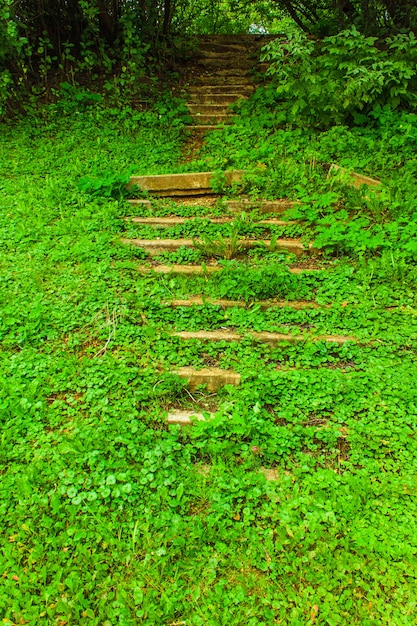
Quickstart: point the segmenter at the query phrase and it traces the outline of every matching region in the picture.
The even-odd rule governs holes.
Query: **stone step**
[[[179,238],[177,239],[158,239],[154,240],[140,239],[121,239],[121,242],[124,244],[142,248],[151,255],[157,256],[166,252],[170,252],[177,251],[180,247],[194,248],[198,245],[204,245],[203,240]],[[282,250],[300,256],[304,253],[309,252],[309,248],[304,246],[300,240],[296,239],[286,239],[282,238],[273,242],[277,250]],[[250,239],[242,239],[236,244],[236,248],[244,250],[252,249],[260,244],[268,248],[272,245],[270,240]]]
[[[211,105],[223,105],[225,108],[239,100],[247,99],[247,95],[242,93],[226,93],[222,94],[212,93],[201,93],[195,92],[189,95],[189,102],[187,105],[189,109],[191,105],[192,106]]]
[[[131,176],[128,188],[137,185],[142,190],[158,196],[199,195],[209,194],[213,192],[210,184],[213,177],[218,175],[218,173],[212,172],[198,172],[194,173],[168,174],[149,176]],[[222,173],[229,184],[240,183],[245,172],[242,170],[230,170]]]
[[[247,55],[239,55],[233,50],[220,52],[199,51],[193,56],[192,63],[193,69],[197,72],[201,69],[211,70],[215,71],[227,69],[229,71],[246,70],[258,62],[254,59],[249,59]]]
[[[193,122],[197,125],[199,124],[211,126],[216,126],[220,124],[226,123],[231,121],[233,115],[229,114],[202,114],[199,113],[191,115],[191,117]]]
[[[196,421],[206,421],[207,419],[202,413],[188,410],[172,409],[168,414],[166,420],[166,424],[171,425],[190,426]],[[215,415],[213,414],[209,414],[209,419]]]
[[[201,124],[195,125],[192,124],[184,126],[184,132],[189,133],[196,133],[200,134],[204,132],[211,132],[218,129],[220,127],[219,126],[211,124]]]
[[[229,109],[228,105],[220,104],[209,104],[191,103],[187,103],[187,107],[189,111],[192,116],[217,116],[226,117],[229,113]]]
[[[228,330],[213,330],[207,331],[204,330],[200,331],[177,331],[169,334],[173,337],[177,337],[183,340],[195,340],[217,342],[217,341],[238,342],[248,335],[258,342],[269,344],[273,346],[283,342],[296,343],[308,341],[314,342],[323,341],[340,345],[344,344],[350,341],[357,341],[354,337],[349,336],[327,335],[315,335],[302,333],[295,335],[273,332],[262,332],[248,331],[244,334]]]
[[[232,213],[250,212],[256,210],[260,213],[275,213],[280,214],[297,205],[298,201],[292,201],[285,199],[271,201],[259,199],[252,200],[244,198],[243,199],[233,200],[225,200],[223,201],[228,211]],[[152,201],[148,199],[129,199],[126,201],[133,205],[143,206],[149,208],[152,206]],[[182,199],[180,195],[176,196],[175,201],[183,202],[189,204],[190,202],[194,203],[194,200],[191,200],[187,195]],[[213,201],[212,203],[214,207],[218,197],[211,194]],[[212,129],[211,126],[206,128]]]
[[[364,185],[376,188],[380,187],[382,184],[381,180],[374,179],[356,172],[348,170],[336,164],[331,164],[329,171],[329,177],[332,173],[338,173],[345,177],[349,182],[350,185],[356,188],[360,188],[363,184]]]
[[[248,81],[248,82],[234,84],[232,90],[229,84],[211,84],[209,83],[201,85],[188,85],[187,90],[191,98],[202,94],[213,94],[217,95],[228,94],[232,92],[240,94],[248,94],[252,93],[256,89],[253,83]]]
[[[137,206],[144,207],[149,209],[153,206],[151,200],[139,198],[139,199],[134,198],[136,199],[127,199],[127,202],[132,205]]]
[[[232,308],[248,308],[248,304],[244,301],[239,301],[233,300],[208,298],[201,296],[195,296],[188,299],[176,299],[168,301],[165,304],[174,308],[200,306],[210,305],[214,306],[218,306],[225,309]],[[253,303],[254,306],[259,307],[263,310],[266,310],[272,308],[290,308],[295,310],[329,308],[331,305],[324,305],[322,306],[313,301],[284,301],[269,300],[265,301],[260,301]]]
[[[158,228],[165,228],[185,224],[195,219],[200,219],[198,218],[189,218],[169,216],[171,217],[130,217],[124,218],[125,221],[139,224],[152,226]],[[285,221],[272,218],[273,219],[268,219],[258,220],[253,222],[254,225],[273,226],[290,226],[298,223],[295,221]],[[200,218],[212,224],[216,224],[220,225],[234,222],[236,218],[230,217],[220,217],[212,218],[202,217]]]
[[[158,274],[169,275],[169,274],[182,276],[197,275],[209,275],[223,271],[224,267],[216,264],[198,265],[173,264],[167,265],[162,264],[149,267],[141,266],[137,269],[140,273],[145,275],[153,272]],[[299,275],[305,273],[314,273],[324,271],[320,268],[302,267],[292,267],[288,268],[290,274]]]
[[[193,389],[204,384],[209,392],[216,392],[227,384],[236,386],[239,385],[241,377],[238,373],[232,370],[226,370],[214,367],[208,368],[198,369],[191,367],[182,367],[172,371],[172,373],[187,381],[187,386],[191,389]]]
[[[257,210],[261,213],[282,213],[298,204],[297,201],[291,201],[286,199],[274,200],[275,201],[261,200],[238,199],[236,200],[226,200],[225,205],[230,212],[237,212]]]
[[[252,83],[252,79],[248,73],[243,74],[243,70],[239,73],[232,72],[228,73],[225,69],[224,71],[214,72],[202,72],[193,74],[189,76],[189,80],[193,81],[194,86],[198,87],[205,86],[214,86],[218,89],[220,85],[228,86],[228,90],[232,89],[234,90],[238,88],[237,86],[243,83],[250,84]]]
[[[190,265],[172,264],[170,265],[157,265],[150,267],[146,267],[140,266],[138,271],[142,274],[148,274],[154,272],[158,274],[168,274],[188,276],[189,275],[205,275],[220,272],[225,268],[219,265]]]

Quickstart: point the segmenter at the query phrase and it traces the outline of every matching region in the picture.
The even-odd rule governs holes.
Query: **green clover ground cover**
[[[239,151],[246,136],[238,125],[210,138],[205,156],[189,167],[220,166],[221,141],[229,141],[229,164],[252,166],[251,192],[302,197],[303,232],[318,237],[329,228],[318,220],[331,220],[334,233],[323,242],[323,272],[296,276],[288,272],[289,257],[259,252],[239,261],[224,262],[224,272],[213,276],[178,277],[138,273],[147,254],[121,246],[118,239],[135,228],[119,218],[133,213],[120,196],[125,173],[175,171],[181,148],[180,136],[151,114],[112,115],[101,109],[61,116],[47,111],[42,118],[3,127],[0,152],[1,304],[0,398],[1,418],[1,547],[0,616],[4,624],[98,625],[169,624],[221,625],[303,624],[415,624],[416,603],[416,418],[417,414],[415,269],[409,224],[413,221],[414,183],[397,169],[402,156],[409,164],[416,156],[409,144],[391,147],[398,163],[393,169],[379,159],[388,130],[375,131],[367,154],[366,130],[336,130],[314,136],[317,148],[328,154],[331,133],[364,138],[356,155],[355,142],[339,143],[339,155],[350,145],[344,164],[357,166],[368,154],[369,173],[385,175],[390,194],[374,200],[383,204],[381,212],[368,207],[365,192],[351,192],[343,183],[329,181],[319,168],[307,168],[311,148],[302,132],[265,130],[259,145],[271,146],[268,181],[262,173],[257,153],[250,155],[251,136],[245,154],[235,154],[231,136],[239,137]],[[189,394],[169,367],[188,365],[233,368],[243,376],[239,388],[227,387],[218,394],[216,417],[184,431],[164,424],[168,408],[194,406]],[[360,340],[342,345],[308,341],[271,347],[253,342],[249,329],[312,334],[349,334]],[[353,223],[345,214],[367,216],[369,229],[382,227],[396,245],[376,247],[351,235],[348,247],[335,238],[336,225]],[[169,330],[223,328],[237,329],[246,336],[241,343],[180,342]],[[212,305],[173,310],[162,304],[170,299],[198,295],[245,300],[250,308],[225,310]],[[329,308],[259,310],[257,299],[308,299]],[[298,147],[297,157],[281,165],[278,158],[283,144]],[[215,401],[204,389],[193,392],[204,407]],[[267,481],[260,468],[274,469],[275,480]]]

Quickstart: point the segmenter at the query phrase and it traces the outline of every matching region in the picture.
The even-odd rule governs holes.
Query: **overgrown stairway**
[[[188,100],[188,108],[192,119],[191,130],[209,130],[221,123],[227,123],[232,116],[230,106],[239,100],[247,98],[255,89],[256,79],[265,68],[259,61],[260,48],[271,38],[267,36],[239,35],[208,35],[195,38],[195,49],[187,63],[180,69],[183,77],[183,88]]]
[[[143,314],[144,325],[148,323],[147,314],[163,326],[160,347],[164,369],[186,381],[188,401],[171,407],[166,418],[167,423],[184,425],[213,418],[219,405],[218,395],[227,384],[236,387],[248,380],[240,365],[242,351],[253,356],[252,378],[262,378],[267,370],[272,378],[310,375],[302,366],[304,350],[324,353],[323,361],[340,362],[339,371],[345,373],[344,354],[349,354],[349,345],[358,345],[358,338],[341,324],[334,330],[334,322],[320,321],[337,317],[330,304],[317,302],[309,283],[325,271],[319,255],[311,246],[300,223],[287,218],[286,212],[295,206],[295,202],[287,199],[268,201],[239,196],[236,191],[245,174],[241,171],[223,172],[223,185],[234,194],[232,199],[214,194],[212,189],[214,172],[207,172],[133,177],[130,182],[150,194],[148,198],[131,199],[132,213],[125,218],[125,233],[121,241],[139,255],[138,270],[148,282],[150,293],[163,291],[163,297],[152,298]],[[193,118],[192,129],[210,129],[230,119],[229,106],[240,98],[248,97],[255,85],[252,70],[256,66],[260,47],[266,42],[264,37],[238,36],[233,37],[211,36],[198,38],[195,52],[182,72],[184,88],[189,96],[189,109]],[[249,285],[252,273],[266,294],[266,298],[254,296]]]
[[[276,253],[281,253],[284,271],[295,279],[320,271],[320,260],[304,241],[288,234],[300,226],[293,220],[282,219],[294,203],[287,200],[267,201],[255,201],[244,198],[229,200],[214,196],[207,186],[203,195],[192,174],[176,175],[174,186],[170,177],[133,177],[131,181],[153,189],[154,197],[150,200],[131,200],[131,204],[140,215],[132,215],[126,218],[126,235],[122,240],[124,244],[140,249],[148,256],[138,267],[141,273],[159,280],[168,274],[168,282],[176,277],[190,288],[185,298],[168,297],[159,302],[162,317],[167,316],[167,340],[178,346],[178,341],[187,344],[191,342],[204,352],[204,346],[236,346],[242,342],[252,341],[254,346],[262,345],[274,351],[290,345],[303,345],[308,342],[339,346],[356,341],[354,336],[319,332],[292,325],[290,330],[284,320],[290,311],[314,311],[327,308],[311,300],[295,299],[272,299],[253,303],[258,311],[275,311],[277,330],[273,331],[247,326],[236,328],[229,324],[219,326],[211,323],[202,327],[184,329],[183,321],[187,316],[210,317],[210,312],[222,312],[251,311],[250,298],[238,300],[226,297],[209,297],[195,291],[199,276],[206,282],[223,272],[226,276],[230,270],[217,257],[229,258],[236,257],[235,267],[249,268],[247,255],[251,249],[265,250],[273,246]],[[234,369],[222,367],[209,361],[202,366],[196,367],[191,361],[186,365],[172,366],[171,372],[186,380],[191,394],[202,386],[211,394],[215,394],[226,385],[239,385],[242,375]],[[176,407],[168,413],[167,422],[184,425],[210,417],[213,413],[202,412],[202,408],[197,401],[194,408],[182,410]],[[202,251],[204,262],[187,263],[187,251]],[[245,226],[244,209],[255,209],[256,213]],[[206,237],[206,230],[220,229],[217,240]],[[229,172],[229,180],[240,180],[242,172]],[[206,180],[208,173],[196,175],[198,181]],[[256,237],[250,234],[251,231],[267,233]]]

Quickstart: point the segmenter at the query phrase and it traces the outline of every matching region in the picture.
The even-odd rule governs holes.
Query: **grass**
[[[325,191],[326,175],[315,170],[294,182],[309,152],[303,132],[266,132],[264,146],[290,145],[297,138],[299,160],[288,161],[288,175],[268,160],[272,183],[255,177],[247,184],[267,196],[274,180],[289,197],[304,197],[302,234],[315,237],[324,232],[318,220],[346,221],[345,211],[366,215],[372,229],[379,224],[401,247],[376,250],[352,236],[349,250],[327,239],[320,273],[295,276],[287,271],[292,259],[273,252],[225,262],[223,273],[209,277],[142,276],[137,270],[146,259],[142,251],[121,246],[117,240],[134,226],[119,219],[133,211],[120,196],[120,177],[134,167],[136,173],[175,171],[182,138],[153,115],[112,117],[100,109],[65,115],[48,110],[41,120],[28,119],[1,129],[1,299],[0,402],[2,421],[0,498],[2,559],[0,616],[4,624],[98,625],[196,625],[415,624],[416,600],[416,437],[415,269],[404,212],[411,210],[414,187],[398,170],[376,156],[386,134],[374,132],[368,162],[361,139],[341,164],[357,166],[361,158],[367,174],[381,174],[393,195],[394,182],[409,204],[390,208],[380,221],[369,213],[365,197],[338,184]],[[224,388],[215,399],[203,388],[192,393],[202,406],[217,404],[215,418],[186,430],[164,425],[168,408],[194,406],[183,382],[169,369],[191,364],[198,368],[213,364],[241,372],[241,386]],[[253,342],[249,335],[240,343],[179,342],[168,331],[224,327],[246,332],[252,329],[351,334],[360,341],[337,346],[322,342],[285,343],[275,348]],[[174,310],[161,304],[169,299],[200,295],[246,301],[248,309],[224,309],[211,305]],[[295,311],[289,308],[260,311],[256,299],[309,299],[330,308]],[[205,154],[189,166],[197,170],[203,158],[219,166],[220,151],[213,134]],[[252,165],[256,176],[258,156],[229,152],[231,166]],[[277,480],[267,481],[259,468],[274,468]],[[325,133],[314,138],[323,151],[330,141]],[[225,129],[218,145],[242,130]],[[227,234],[227,229],[212,229],[205,225],[207,235]],[[408,144],[400,149],[412,159],[416,156]],[[368,131],[350,130],[365,142]],[[160,204],[159,215],[173,212]],[[95,184],[78,186],[87,177]],[[195,235],[193,221],[186,232]]]

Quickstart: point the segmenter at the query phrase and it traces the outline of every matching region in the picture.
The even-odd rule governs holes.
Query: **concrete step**
[[[247,99],[247,95],[238,93],[223,93],[225,94],[207,93],[203,92],[201,93],[195,92],[189,96],[189,103],[186,104],[190,109],[190,106],[203,105],[223,105],[225,108],[239,100]]]
[[[380,180],[374,179],[356,172],[348,170],[336,164],[331,164],[329,171],[329,176],[333,173],[338,173],[348,181],[350,185],[356,188],[359,188],[363,185],[376,188],[381,187],[382,183]]]
[[[238,200],[226,200],[225,205],[230,212],[243,212],[241,211],[249,212],[253,210],[257,210],[261,213],[275,213],[279,214],[282,213],[298,204],[297,201],[292,201],[285,199],[281,199],[272,201],[264,200],[236,199]]]
[[[150,256],[157,256],[166,252],[173,252],[182,247],[190,248],[194,248],[199,245],[204,246],[203,240],[182,238],[174,239],[158,239],[154,240],[140,239],[121,239],[122,244],[143,248]],[[286,239],[282,238],[274,241],[275,249],[285,251],[300,256],[305,253],[309,253],[309,248],[304,246],[300,240],[296,239]],[[263,245],[269,249],[271,245],[271,240],[249,239],[243,239],[236,243],[236,251],[253,249],[259,245]],[[228,240],[226,239],[224,243],[226,244]]]
[[[200,195],[213,193],[210,184],[213,177],[219,175],[214,172],[197,172],[195,173],[169,174],[150,176],[132,176],[130,180],[129,187],[136,185],[141,189],[157,196]],[[242,170],[231,170],[223,173],[229,185],[241,182],[242,177],[245,172]]]
[[[200,71],[213,72],[222,72],[226,71],[229,74],[233,73],[237,75],[240,74],[246,77],[246,73],[253,70],[257,65],[256,61],[252,61],[246,57],[239,57],[232,53],[229,55],[221,55],[209,57],[198,57],[194,60],[192,68],[197,75]]]
[[[192,103],[190,102],[186,104],[189,111],[192,116],[217,116],[226,117],[230,113],[228,105],[220,104],[214,104]]]
[[[275,346],[281,342],[298,343],[308,341],[314,342],[321,341],[342,345],[350,341],[356,342],[356,338],[349,336],[327,335],[317,335],[302,333],[296,335],[273,332],[262,332],[248,331],[244,334],[228,330],[213,330],[207,331],[203,330],[201,331],[179,331],[170,333],[172,337],[177,337],[184,340],[195,340],[217,342],[217,341],[238,342],[248,335],[258,342],[265,343]]]
[[[246,94],[250,94],[255,90],[255,86],[252,82],[248,81],[248,82],[234,84],[232,90],[229,84],[210,84],[210,83],[199,85],[190,85],[186,87],[191,98],[192,97],[203,94],[213,94],[217,95],[233,93]]]
[[[199,275],[209,275],[223,271],[223,266],[215,264],[194,265],[170,264],[171,265],[158,264],[151,267],[141,266],[138,269],[139,273],[146,275],[154,272],[155,274],[169,275],[169,274],[182,276]],[[324,271],[320,268],[314,267],[291,267],[287,270],[292,274],[299,275],[306,273],[314,273]]]
[[[206,421],[207,418],[202,413],[188,410],[172,409],[168,414],[166,420],[166,424],[171,425],[190,426],[196,421]],[[215,414],[209,414],[209,419],[213,417]]]
[[[199,296],[195,296],[188,299],[176,299],[166,302],[165,304],[174,308],[199,306],[203,306],[207,305],[216,306],[226,309],[231,308],[248,308],[248,303],[241,301],[222,299],[216,299]],[[268,300],[266,301],[260,301],[253,303],[253,306],[260,307],[261,310],[267,310],[271,308],[290,308],[296,310],[329,308],[330,305],[326,305],[322,306],[315,302],[311,301],[286,301]]]
[[[218,129],[219,127],[218,125],[208,124],[192,124],[184,126],[184,132],[187,133],[195,133],[199,134],[213,131]]]
[[[236,386],[239,385],[241,377],[238,373],[231,370],[226,370],[214,367],[210,368],[197,369],[192,367],[183,367],[173,370],[173,373],[186,380],[188,388],[193,389],[202,385],[206,385],[209,392],[216,392],[227,384]]]
[[[164,275],[166,274],[181,275],[185,276],[194,275],[207,275],[220,272],[224,269],[219,265],[191,265],[171,264],[169,265],[155,265],[151,267],[146,267],[140,266],[138,271],[142,274],[149,274],[153,272]]]
[[[230,122],[233,116],[232,114],[206,114],[208,115],[198,113],[191,116],[193,122],[195,122],[195,125],[202,124],[202,125],[215,126],[225,123]]]
[[[152,206],[152,201],[148,199],[144,199],[140,198],[138,199],[134,198],[136,199],[127,199],[127,202],[132,205],[150,209]]]
[[[185,224],[197,218],[188,218],[171,216],[169,217],[130,217],[124,218],[125,221],[139,224],[152,226],[158,228],[165,228]],[[252,223],[254,224],[266,226],[288,226],[296,224],[298,223],[295,221],[284,221],[276,219],[264,219]],[[211,218],[203,217],[201,218],[213,224],[218,224],[220,225],[234,222],[236,218],[230,217],[221,217]]]
[[[228,89],[237,89],[237,86],[243,83],[250,84],[252,80],[248,73],[244,74],[242,70],[239,74],[232,72],[234,73],[225,70],[220,72],[208,72],[194,73],[189,76],[189,80],[193,82],[194,86],[198,87],[205,86],[216,86],[217,88],[222,85],[228,85]]]
[[[248,212],[255,210],[262,214],[263,213],[272,213],[281,214],[297,205],[297,201],[291,201],[286,199],[282,199],[271,201],[259,199],[249,200],[251,199],[242,198],[244,199],[232,200],[225,200],[223,201],[228,211],[233,214],[237,213]],[[151,208],[152,204],[152,201],[148,199],[129,199],[126,201],[133,205],[141,206]],[[195,201],[186,196],[183,198],[179,195],[175,197],[175,201],[183,201],[187,204]],[[217,200],[217,196],[213,196],[213,206],[215,206]],[[287,224],[296,222],[283,222]],[[206,128],[212,129],[211,126]],[[202,127],[195,127],[200,129]],[[155,219],[159,218],[151,218]],[[189,219],[193,218],[185,218]]]

